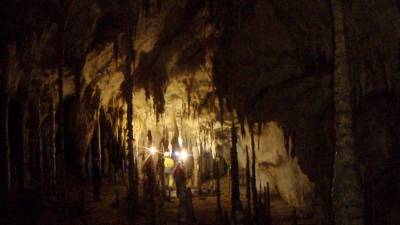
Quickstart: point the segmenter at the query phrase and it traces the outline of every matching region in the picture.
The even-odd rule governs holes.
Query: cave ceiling
[[[135,60],[132,64],[134,80],[135,128],[142,126],[162,126],[172,127],[177,126],[177,116],[184,118],[188,132],[202,126],[221,129],[217,122],[222,119],[227,123],[237,117],[236,123],[277,121],[286,127],[303,130],[324,118],[331,118],[325,113],[332,107],[330,86],[331,82],[333,40],[330,9],[326,1],[319,0],[313,1],[239,1],[232,3],[221,1],[168,1],[160,6],[151,0],[148,8],[139,3],[140,12],[134,36]],[[24,95],[22,90],[30,84],[41,83],[28,90],[34,95],[54,95],[60,44],[64,46],[64,99],[81,96],[80,105],[101,108],[108,112],[126,108],[123,93],[125,83],[123,72],[126,44],[122,39],[125,34],[123,25],[125,5],[119,1],[89,0],[62,2],[50,0],[36,1],[21,1],[3,1],[1,25],[6,29],[2,34],[2,53],[8,52],[7,69],[11,72],[8,79],[10,93]],[[373,1],[355,0],[346,4],[346,10],[351,11],[348,21],[351,25],[348,31],[351,46],[349,56],[355,63],[351,71],[357,102],[363,101],[367,95],[386,89],[396,89],[398,82],[394,76],[397,66],[398,52],[395,48],[399,34],[398,26],[399,20],[395,1],[385,0],[378,4]],[[63,40],[59,40],[59,32],[64,32]],[[391,59],[383,62],[382,57]]]

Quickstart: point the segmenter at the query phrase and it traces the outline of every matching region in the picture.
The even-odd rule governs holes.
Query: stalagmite
[[[127,155],[128,163],[128,168],[127,166],[128,172],[128,177],[129,187],[128,196],[130,207],[130,214],[134,214],[137,202],[137,194],[136,190],[137,190],[136,186],[135,175],[135,162],[133,150],[132,148],[131,150],[129,150]]]
[[[228,212],[225,210],[224,209],[223,218],[223,225],[231,225],[231,220],[230,220]]]
[[[203,159],[204,145],[201,139],[200,134],[199,135],[199,149],[198,166],[198,173],[197,188],[200,194],[201,194],[202,190],[202,175],[203,163]]]
[[[219,152],[217,152],[216,158],[215,161],[216,170],[215,168],[216,173],[214,175],[216,179],[216,188],[217,206],[217,213],[220,215],[222,215],[221,195],[220,180],[220,169],[219,164],[220,166],[221,157]]]
[[[294,208],[292,215],[292,225],[298,225],[298,221],[296,208],[295,210]]]
[[[125,175],[125,151],[123,148],[122,134],[123,134],[122,130],[122,126],[120,125],[118,125],[117,128],[117,139],[116,141],[118,154],[121,166],[120,170],[121,174],[121,179],[126,180],[124,179]]]
[[[20,110],[16,117],[20,117],[19,118],[16,125],[18,130],[18,137],[19,141],[16,149],[19,153],[19,164],[17,164],[18,182],[18,187],[19,191],[23,192],[27,190],[28,181],[29,175],[28,176],[29,170],[29,156],[28,158],[29,150],[28,142],[29,134],[26,128],[28,120],[28,106],[26,102],[25,102],[18,106],[19,111]],[[20,98],[25,94],[21,94]]]
[[[143,185],[144,205],[145,203],[146,223],[148,225],[155,225],[156,223],[155,216],[156,216],[155,193],[156,178],[155,175],[153,165],[153,158],[155,153],[150,152],[145,162],[144,161],[143,170],[144,178]],[[149,149],[152,148],[152,135],[150,130],[148,130],[148,135],[147,133],[148,141],[148,145]]]
[[[92,147],[93,149],[92,145],[89,145],[86,156],[85,162],[86,170],[85,177],[90,178],[92,178],[93,172],[93,152]]]
[[[359,181],[359,175],[357,172],[357,159],[356,159],[353,133],[352,102],[352,90],[350,82],[349,71],[347,56],[345,26],[345,13],[343,2],[339,0],[330,0],[334,24],[334,34],[335,48],[334,52],[335,62],[333,90],[334,94],[335,118],[335,137],[336,139],[334,165],[333,171],[332,194],[334,223],[337,225],[364,225],[364,202]]]
[[[239,176],[237,152],[237,136],[235,124],[232,120],[231,135],[231,141],[232,143],[230,155],[231,159],[231,185],[232,190],[231,197],[231,202],[232,206],[231,211],[232,217],[236,223],[240,223],[243,218],[241,217],[244,215],[241,215],[242,205],[240,198]]]
[[[97,116],[95,132],[96,144],[96,158],[99,160],[100,164],[100,169],[102,164],[103,163],[101,163],[103,159],[102,152],[102,138],[100,122],[100,113],[98,110]]]
[[[102,163],[102,152],[101,137],[100,116],[98,111],[98,115],[96,123],[95,133],[96,145],[95,147],[96,149],[93,162],[93,170],[94,190],[94,200],[100,200],[101,198],[102,175],[102,171],[101,167]]]
[[[245,148],[246,150],[246,196],[247,206],[248,218],[252,217],[251,216],[252,209],[251,206],[251,183],[250,166],[249,153],[247,144]]]
[[[137,188],[137,175],[136,177],[137,169],[136,162],[134,151],[134,141],[133,118],[133,88],[134,84],[133,81],[132,64],[134,64],[135,59],[135,55],[133,41],[137,23],[138,14],[137,5],[137,1],[127,2],[125,15],[126,19],[125,24],[125,35],[124,33],[126,48],[126,54],[124,66],[124,75],[126,84],[123,92],[127,106],[127,118],[126,122],[127,136],[128,164],[129,162],[128,171],[129,190],[128,192],[130,221],[132,225],[135,225],[136,221],[135,210],[137,207],[138,193]]]
[[[81,190],[79,194],[79,210],[81,214],[84,214],[86,210],[86,200],[85,191],[83,190]]]
[[[36,120],[37,140],[37,147],[38,147],[37,151],[38,157],[38,166],[37,164],[38,169],[38,173],[39,181],[42,191],[45,183],[44,180],[45,179],[44,174],[44,156],[42,136],[42,132],[41,115],[41,100],[40,96],[38,97],[36,108],[35,106],[36,112],[36,116],[35,120]]]
[[[65,153],[65,141],[64,110],[64,81],[64,70],[65,52],[66,32],[69,21],[72,8],[75,2],[74,0],[73,0],[65,5],[60,6],[66,8],[65,13],[59,17],[57,35],[58,33],[58,39],[57,46],[59,51],[57,69],[58,75],[57,79],[58,97],[58,118],[57,118],[59,126],[58,145],[57,157],[58,171],[57,175],[58,179],[59,190],[58,191],[62,192],[61,195],[64,196],[65,188],[64,183],[66,176]],[[79,93],[79,89],[77,89],[76,93]]]
[[[108,131],[107,120],[105,116],[104,109],[101,107],[99,110],[99,126],[101,142],[100,141],[101,147],[101,172],[104,177],[112,178],[112,174],[110,172],[110,158],[111,160],[110,152],[112,151],[111,144],[112,139],[107,131]]]
[[[118,188],[115,192],[115,201],[114,208],[118,208],[119,206],[120,200]]]
[[[56,159],[57,154],[56,143],[56,120],[55,116],[56,112],[55,105],[52,95],[50,98],[51,102],[50,103],[50,113],[49,111],[50,119],[50,134],[49,139],[50,137],[49,144],[49,150],[50,156],[49,160],[50,164],[50,188],[51,192],[55,194],[56,189],[57,167]]]
[[[5,64],[3,64],[3,70],[1,74],[1,78],[0,103],[0,131],[0,144],[1,148],[0,153],[0,194],[1,200],[0,215],[7,214],[9,194],[11,186],[10,156],[9,135],[9,107],[8,84],[8,79],[7,68]],[[8,57],[7,55],[3,57]]]
[[[266,216],[265,214],[266,220],[266,225],[272,225],[271,219],[272,221],[271,210],[271,199],[269,183],[267,182],[265,189],[266,189],[264,195],[265,193],[264,202],[266,210]]]
[[[164,157],[165,149],[168,149],[168,142],[166,136],[167,136],[165,130],[164,132],[164,137],[160,143],[160,149],[162,149],[158,162],[159,175],[160,183],[160,196],[159,203],[160,221],[160,225],[166,225],[166,218],[165,211],[164,202],[166,199],[165,177],[164,175],[165,171],[165,161]]]
[[[29,169],[31,176],[30,183],[38,184],[40,190],[43,182],[41,175],[42,175],[43,168],[41,164],[42,160],[42,149],[40,115],[41,110],[40,109],[41,101],[39,97],[31,100],[29,104],[29,114],[28,125],[29,133],[28,144],[30,153],[29,156]]]
[[[101,199],[101,187],[102,181],[101,168],[101,164],[99,160],[100,159],[94,158],[92,164],[92,170],[93,188],[93,200],[96,201],[100,201]]]
[[[257,209],[257,197],[256,178],[256,154],[254,138],[254,134],[253,125],[251,125],[250,128],[251,142],[252,154],[252,158],[251,175],[252,173],[251,182],[252,197],[253,203],[254,217],[257,217],[258,210]]]
[[[57,136],[58,138],[58,147],[57,156],[58,172],[57,176],[58,180],[58,186],[59,184],[58,190],[63,196],[64,194],[65,190],[64,184],[64,180],[66,175],[65,162],[64,138],[65,134],[64,127],[64,101],[63,80],[64,74],[63,76],[64,53],[63,46],[61,52],[60,61],[58,72],[58,117],[57,119],[59,128],[59,132]]]
[[[155,176],[153,166],[153,162],[151,154],[148,159],[146,161],[144,167],[144,173],[145,175],[143,189],[144,199],[146,218],[146,224],[149,225],[156,225],[155,202],[154,196],[155,194]]]

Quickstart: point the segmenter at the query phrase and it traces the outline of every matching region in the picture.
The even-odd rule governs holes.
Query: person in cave
[[[102,180],[101,174],[100,163],[99,159],[95,159],[93,167],[93,179],[94,183],[93,196],[95,201],[97,201],[101,200],[100,198],[101,194],[101,190]]]
[[[178,162],[177,166],[176,166],[174,171],[173,174],[176,187],[176,189],[177,197],[179,198],[181,192],[185,190],[186,178],[185,169],[182,164],[182,162]]]

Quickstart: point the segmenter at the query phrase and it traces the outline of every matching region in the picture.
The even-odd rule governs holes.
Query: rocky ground
[[[25,198],[25,205],[15,206],[11,211],[11,218],[4,224],[55,225],[128,225],[127,202],[124,197],[126,194],[126,187],[123,185],[115,185],[107,183],[103,186],[102,201],[94,201],[92,197],[92,186],[88,183],[82,183],[79,185],[67,185],[66,203],[61,205],[48,201],[40,203],[34,199],[41,199],[36,196],[20,196],[20,198]],[[216,196],[202,196],[194,195],[193,202],[196,218],[199,225],[216,225],[221,224],[222,216],[218,216],[216,212]],[[272,209],[272,225],[288,225],[292,224],[292,215],[293,209],[276,195],[272,195],[271,203]],[[167,224],[173,225],[177,224],[177,219],[178,199],[173,197],[165,204]],[[228,211],[230,210],[230,201],[229,184],[224,180],[222,183],[222,200],[223,208]],[[142,210],[138,216],[137,224],[144,225],[145,223],[144,213]],[[315,224],[309,219],[301,218],[298,224],[310,225]],[[116,194],[117,190],[120,196],[118,206],[116,203]],[[82,203],[82,193],[84,193],[85,204],[83,210]],[[242,192],[242,199],[245,195]],[[245,203],[243,198],[242,202]]]

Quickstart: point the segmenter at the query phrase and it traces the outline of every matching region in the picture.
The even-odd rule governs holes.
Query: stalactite
[[[157,8],[159,12],[162,8],[162,0],[156,0]]]
[[[187,80],[185,80],[185,89],[187,96],[187,109],[188,109],[187,113],[187,117],[189,120],[191,115],[192,99],[192,94],[194,86],[194,75]]]
[[[260,122],[258,122],[258,138],[257,149],[258,151],[262,150],[260,148],[261,139],[262,129],[262,123]]]
[[[244,138],[246,136],[245,127],[245,122],[244,115],[239,114],[239,120],[241,131],[242,138]]]
[[[113,53],[115,65],[116,69],[118,66],[119,50],[119,36],[117,36],[117,38],[115,38],[113,42],[113,52],[114,54]]]
[[[143,7],[142,5],[144,14],[146,17],[149,15],[151,7],[151,1],[149,0],[143,0]]]
[[[289,150],[290,146],[289,147],[290,139],[290,134],[289,129],[288,129],[284,127],[281,129],[283,130],[284,140],[284,145],[286,150],[289,155],[290,152],[290,148]]]
[[[147,146],[150,148],[151,146],[152,148],[153,139],[152,135],[151,130],[148,130],[147,134],[148,142]]]
[[[387,89],[388,92],[391,93],[393,89],[393,74],[395,73],[392,69],[390,65],[391,64],[385,63],[385,61],[381,55],[383,53],[379,54],[378,52],[379,61],[380,59],[381,64],[380,66],[384,69],[385,79],[385,81]]]
[[[218,100],[220,112],[220,121],[222,127],[224,123],[224,101],[223,97],[219,97],[218,95]]]
[[[208,0],[207,2],[209,14],[211,22],[214,22],[214,10],[215,6],[214,5],[214,1],[212,0]]]

